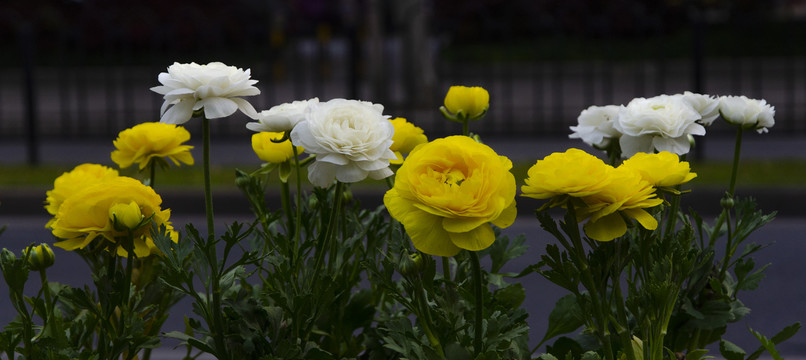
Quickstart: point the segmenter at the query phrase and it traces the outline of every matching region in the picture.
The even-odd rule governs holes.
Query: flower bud
[[[425,260],[419,252],[415,252],[406,256],[401,257],[400,264],[400,273],[406,276],[416,275],[422,272],[425,268]]]
[[[137,230],[142,224],[144,217],[139,206],[136,202],[133,201],[128,204],[120,203],[115,204],[109,208],[109,216],[113,223],[114,228],[119,231],[130,230]]]
[[[33,245],[23,250],[23,255],[27,257],[30,269],[34,271],[41,271],[53,265],[55,261],[55,256],[51,248],[46,243],[41,243],[40,245],[34,246]]]
[[[725,194],[720,201],[720,205],[725,209],[731,209],[734,205],[734,200],[732,196],[728,193],[726,192]]]
[[[456,115],[457,118],[461,119],[474,120],[479,119],[485,115],[489,107],[489,94],[487,90],[481,87],[452,86],[449,90],[444,100],[445,108],[450,112]]]

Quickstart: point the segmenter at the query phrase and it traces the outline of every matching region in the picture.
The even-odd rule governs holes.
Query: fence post
[[[33,73],[34,71],[34,34],[33,27],[28,21],[22,21],[18,28],[18,39],[22,57],[23,67],[24,111],[24,116],[26,136],[26,143],[27,163],[33,166],[39,164],[39,138],[37,122],[37,118],[36,93]]]

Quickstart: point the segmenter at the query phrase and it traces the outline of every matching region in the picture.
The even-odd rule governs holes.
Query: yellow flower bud
[[[408,154],[418,145],[429,142],[422,129],[409,122],[404,118],[395,118],[389,120],[393,125],[395,129],[393,137],[392,136],[393,144],[389,147],[395,154],[397,159],[389,161],[393,164],[401,164],[403,161],[404,154]]]
[[[282,139],[285,134],[281,132],[260,132],[252,135],[251,141],[253,150],[261,160],[271,163],[279,164],[292,159],[294,153],[292,144],[290,140],[286,140],[278,143],[273,141]],[[304,150],[298,146],[297,151],[298,154]]]
[[[484,116],[489,108],[489,94],[487,90],[481,87],[452,86],[449,90],[444,100],[445,108],[450,112],[454,114],[461,119],[475,120]]]
[[[55,256],[51,248],[47,244],[43,243],[36,246],[30,246],[23,250],[23,255],[27,257],[30,269],[34,271],[41,271],[51,266],[55,263]]]
[[[113,227],[117,230],[122,231],[127,229],[132,230],[138,229],[142,224],[144,217],[139,205],[136,202],[132,201],[128,204],[122,203],[118,203],[111,206],[108,211],[109,213],[109,217],[113,223]]]

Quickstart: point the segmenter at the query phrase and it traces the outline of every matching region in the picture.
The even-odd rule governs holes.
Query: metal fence
[[[491,137],[514,136],[526,137],[566,135],[581,110],[590,105],[624,104],[633,98],[689,90],[718,95],[739,94],[765,99],[776,107],[776,132],[806,135],[806,57],[803,50],[774,56],[741,53],[711,56],[698,47],[697,31],[690,33],[691,48],[684,54],[667,52],[662,37],[645,36],[634,44],[644,56],[619,57],[608,52],[632,47],[598,43],[592,57],[539,56],[553,51],[545,48],[520,57],[482,53],[503,51],[492,44],[470,60],[459,56],[442,56],[446,45],[438,36],[427,37],[428,50],[435,55],[432,65],[435,78],[424,87],[410,81],[422,71],[407,64],[411,48],[402,34],[386,33],[381,38],[369,39],[356,28],[336,33],[320,27],[316,33],[296,36],[276,32],[271,22],[249,29],[259,43],[226,41],[229,37],[204,30],[204,17],[188,10],[183,19],[144,38],[129,31],[140,22],[146,22],[154,14],[138,13],[123,27],[113,19],[92,24],[91,30],[68,32],[43,42],[36,24],[14,19],[15,15],[4,14],[7,43],[0,59],[0,139],[24,139],[34,147],[39,140],[55,138],[110,139],[123,129],[142,122],[158,120],[162,98],[148,89],[159,84],[156,76],[175,60],[180,62],[221,60],[229,64],[250,69],[263,94],[249,99],[258,111],[283,102],[308,98],[356,98],[383,103],[389,115],[409,118],[435,138],[456,131],[440,117],[437,108],[450,84],[481,85],[490,91],[492,102],[488,118],[474,128]],[[239,115],[213,123],[218,138],[248,135],[245,116]],[[796,37],[772,40],[802,47],[806,40]],[[509,51],[519,47],[546,47],[543,41],[512,44]],[[741,38],[732,40],[735,48],[743,46]],[[562,38],[551,44],[563,44]],[[374,75],[366,69],[374,66]]]

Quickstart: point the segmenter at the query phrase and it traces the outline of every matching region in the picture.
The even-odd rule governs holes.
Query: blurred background
[[[26,141],[28,162],[38,162],[37,143],[46,139],[109,139],[133,124],[158,120],[161,97],[148,89],[159,84],[156,76],[175,61],[206,63],[214,60],[250,70],[263,94],[250,100],[259,111],[287,101],[317,97],[324,100],[337,97],[354,98],[385,104],[388,115],[406,117],[434,137],[456,132],[436,111],[449,85],[485,86],[491,93],[490,117],[473,128],[487,137],[564,137],[582,109],[590,105],[626,104],[631,98],[686,91],[764,98],[776,108],[775,134],[806,135],[806,0],[394,0],[234,0],[223,2],[208,0],[3,0],[0,9],[0,140]],[[247,134],[242,119],[215,122],[217,138]]]
[[[730,336],[748,349],[758,344],[746,329],[748,325],[770,336],[792,322],[806,320],[806,289],[796,275],[804,272],[806,181],[806,0],[228,0],[1,0],[0,9],[0,162],[27,165],[55,162],[59,165],[33,181],[31,167],[0,167],[4,178],[23,177],[22,182],[0,184],[0,225],[10,225],[0,244],[15,251],[32,242],[54,240],[43,226],[47,219],[41,204],[55,177],[83,161],[108,164],[113,140],[121,130],[143,122],[158,121],[162,97],[148,89],[159,84],[156,77],[174,62],[220,62],[250,70],[262,94],[248,99],[258,111],[298,99],[354,98],[384,104],[385,114],[405,118],[424,129],[430,139],[460,132],[457,124],[445,121],[437,111],[450,85],[484,86],[491,94],[489,116],[471,125],[494,149],[520,163],[523,171],[536,159],[570,145],[586,148],[583,143],[566,139],[580,112],[591,105],[625,104],[633,98],[690,91],[715,95],[741,95],[765,99],[776,108],[775,127],[766,135],[747,134],[743,156],[756,162],[739,182],[760,174],[768,177],[739,193],[757,195],[763,210],[778,209],[782,218],[757,235],[757,243],[778,243],[758,257],[758,263],[773,263],[761,288],[746,300],[754,313],[731,330]],[[238,146],[214,146],[214,160],[237,164],[258,163],[248,144],[247,118],[241,114],[214,122],[214,141],[230,141]],[[528,278],[531,320],[540,335],[549,311],[562,291],[536,276]],[[707,137],[698,139],[698,157],[729,163],[734,132],[722,123],[711,126]],[[179,214],[199,214],[199,192],[184,197],[165,191],[165,203]],[[718,185],[691,197],[691,202],[706,200],[712,212],[724,190],[726,167],[722,165]],[[216,200],[224,214],[247,210],[244,198],[233,189]],[[800,335],[779,348],[786,355],[806,355],[806,337]],[[76,256],[62,263],[62,282],[82,278]],[[532,234],[539,232],[536,221],[522,215],[511,232]],[[547,237],[539,237],[525,261],[537,261]],[[186,123],[194,138],[200,135],[199,122]],[[704,180],[713,162],[696,169]],[[0,313],[0,324],[8,323],[10,314]],[[526,203],[520,210],[528,215],[534,207]],[[5,288],[0,287],[0,300],[6,301]],[[81,145],[61,148],[56,143]]]

